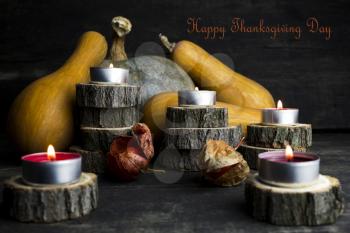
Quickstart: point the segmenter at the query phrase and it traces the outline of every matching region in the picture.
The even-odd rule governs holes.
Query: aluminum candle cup
[[[114,84],[122,84],[126,83],[129,76],[129,71],[130,70],[121,68],[105,67],[92,67],[90,68],[91,82],[99,83],[103,83],[106,82]]]
[[[263,110],[263,121],[261,121],[265,124],[283,124],[287,125],[294,124],[298,123],[298,117],[299,111],[298,109],[288,108],[266,108],[264,109]]]
[[[22,157],[22,177],[25,182],[32,184],[63,184],[72,183],[78,181],[80,177],[81,173],[81,158],[80,154],[74,153],[56,152],[56,160],[50,161],[47,156],[47,153],[38,153],[27,155]]]
[[[316,182],[319,176],[319,166],[320,160],[318,156],[314,154],[310,153],[300,152],[294,152],[294,156],[292,160],[288,161],[286,158],[284,151],[275,151],[271,152],[266,152],[259,154],[258,167],[259,179],[264,182],[275,186],[290,187],[303,187],[307,186]]]
[[[263,124],[280,124],[289,125],[296,124],[298,121],[298,115],[299,111],[298,109],[288,108],[283,108],[282,100],[278,100],[277,104],[277,108],[267,108],[263,109]]]
[[[188,90],[184,91],[179,91],[178,94],[178,106],[195,105],[208,106],[215,105],[216,103],[216,92],[214,91],[201,90],[197,90],[189,91],[191,90]]]

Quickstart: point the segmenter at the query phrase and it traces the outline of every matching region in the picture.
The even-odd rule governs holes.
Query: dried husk
[[[128,181],[135,180],[138,176],[142,169],[145,169],[148,165],[154,154],[154,151],[151,132],[146,124],[138,123],[132,127],[132,136],[119,136],[114,138],[110,146],[110,150],[107,157],[108,157],[107,163],[110,174],[116,178],[123,181]]]
[[[202,172],[205,179],[212,183],[216,185],[223,186],[234,186],[239,184],[245,180],[250,170],[248,165],[241,154],[232,147],[227,144],[223,141],[219,140],[209,140],[203,148],[201,152],[200,159],[201,166],[204,168]]]

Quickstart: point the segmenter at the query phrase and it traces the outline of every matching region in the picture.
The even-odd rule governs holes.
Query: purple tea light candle
[[[264,182],[276,186],[285,186],[292,187],[290,186],[301,187],[307,186],[318,180],[319,176],[319,170],[320,158],[316,154],[304,152],[293,152],[292,148],[288,145],[285,151],[274,151],[266,152],[259,154],[258,167],[259,179]]]

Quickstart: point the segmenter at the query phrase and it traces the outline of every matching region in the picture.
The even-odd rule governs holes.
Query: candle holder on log
[[[310,124],[301,124],[299,123],[290,125],[276,124],[266,124],[262,123],[260,124],[251,124],[247,126],[247,130],[246,143],[240,146],[238,150],[241,153],[251,169],[257,169],[258,163],[258,154],[263,152],[283,150],[287,142],[295,151],[300,152],[305,152],[312,144],[312,128]]]
[[[5,181],[3,187],[3,208],[10,216],[21,222],[26,222],[49,223],[78,218],[88,214],[97,207],[98,195],[97,176],[92,173],[82,173],[79,180],[75,182],[66,184],[39,185],[26,183],[21,176],[14,176]]]
[[[253,173],[247,180],[245,184],[245,196],[247,208],[250,215],[257,220],[264,221],[275,225],[298,226],[303,225],[312,226],[336,223],[337,218],[343,213],[345,207],[345,203],[339,180],[330,176],[319,175],[319,178],[311,185],[297,188],[291,184],[290,188],[286,185],[280,186],[277,184],[273,186],[263,182],[259,179],[259,175]]]
[[[80,146],[74,146],[70,147],[71,151],[82,154],[82,167],[83,171],[97,173],[104,173],[106,170],[107,152],[114,137],[127,135],[131,135],[131,127],[139,121],[139,112],[138,107],[140,100],[140,87],[127,84],[117,84],[106,82],[92,82],[85,84],[81,83],[76,85],[76,101],[78,108],[78,117],[80,125]]]
[[[158,166],[168,169],[191,171],[201,171],[201,166],[198,159],[199,153],[207,140],[211,139],[216,140],[222,140],[234,147],[239,143],[242,134],[242,130],[240,126],[228,126],[228,112],[227,108],[212,106],[204,106],[186,105],[188,106],[168,107],[166,116],[167,120],[167,124],[166,135],[163,147],[163,150],[158,159],[157,166]]]

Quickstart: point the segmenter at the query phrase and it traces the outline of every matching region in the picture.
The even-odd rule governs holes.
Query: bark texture
[[[90,83],[85,84],[76,84],[76,101],[78,106],[83,107],[106,108],[130,107],[139,105],[140,95],[140,87],[136,86],[128,85],[99,84]]]
[[[115,128],[100,128],[86,127],[82,127],[80,128],[81,140],[81,145],[84,149],[92,151],[100,150],[104,152],[104,153],[108,151],[111,143],[114,138],[118,136],[123,136],[130,135],[131,133],[131,127]]]
[[[341,190],[341,186],[337,178],[326,176],[320,176],[319,182],[317,184],[304,188],[297,189],[293,188],[283,188],[270,186],[260,182],[254,174],[246,181],[245,192],[246,203],[249,212],[255,219],[277,225],[284,225],[295,226],[304,225],[309,226],[329,224],[335,223],[337,218],[343,212],[345,204],[343,194]]]
[[[139,121],[139,110],[135,107],[108,108],[100,108],[80,107],[79,110],[80,125],[84,127],[90,127],[111,128],[124,127],[128,127],[133,125]]]
[[[25,184],[20,176],[16,176],[9,179],[4,182],[3,196],[4,202],[4,207],[7,213],[12,217],[22,222],[28,222],[47,223],[56,222],[68,219],[73,219],[81,217],[88,214],[97,207],[98,199],[98,194],[97,175],[90,173],[82,173],[80,181],[72,184],[63,185],[41,186],[32,186]]]
[[[107,155],[101,151],[91,151],[85,150],[78,146],[72,146],[68,149],[72,152],[79,153],[82,157],[82,170],[85,172],[89,172],[99,174],[105,173],[107,170],[107,165],[106,167],[107,159]]]
[[[167,107],[167,127],[170,128],[219,128],[228,126],[228,112],[227,108],[217,107]]]
[[[235,147],[239,142],[241,138],[242,134],[242,130],[240,126],[229,126],[231,127],[215,128],[168,128],[165,143],[165,147],[172,146],[178,149],[201,149],[209,139],[218,140],[223,140],[231,146]]]
[[[287,141],[291,146],[295,150],[307,148],[312,145],[312,129],[310,124],[281,125],[270,125],[256,124],[252,124],[247,126],[247,145],[253,145],[259,147],[271,148],[280,149],[285,147],[285,141]]]
[[[172,170],[196,171],[201,171],[202,167],[199,162],[199,158],[200,152],[202,150],[196,150],[176,149],[166,148],[168,149],[161,150],[154,164],[154,167]]]

